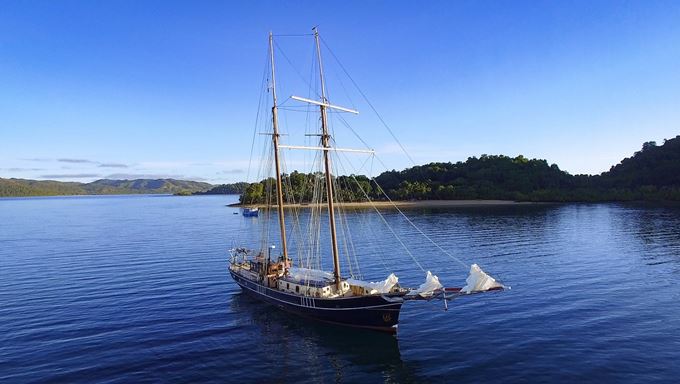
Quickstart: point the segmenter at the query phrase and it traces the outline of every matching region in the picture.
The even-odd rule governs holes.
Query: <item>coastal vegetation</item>
[[[399,171],[393,170],[384,172],[373,179],[363,175],[342,175],[334,178],[339,200],[346,202],[384,201],[388,198],[396,200],[504,200],[545,202],[649,201],[680,201],[680,135],[659,145],[654,142],[646,142],[638,152],[599,175],[572,175],[541,159],[529,159],[523,156],[485,155],[469,158],[465,161],[433,163],[412,167]],[[241,204],[262,204],[269,200],[274,203],[275,183],[272,177],[255,183],[241,182],[214,186],[207,183],[170,179],[100,180],[90,183],[4,179],[0,178],[0,196],[36,196],[102,194],[176,194],[180,195],[227,194],[239,194]],[[312,202],[315,186],[322,181],[322,174],[294,172],[283,175],[283,183],[288,202],[307,203]]]
[[[432,163],[400,170],[385,171],[373,180],[363,175],[340,176],[334,179],[338,186],[339,200],[348,202],[391,199],[400,200],[463,200],[472,199],[547,202],[591,202],[606,201],[665,200],[680,201],[680,135],[659,145],[654,142],[645,142],[641,150],[600,175],[572,175],[541,159],[528,159],[523,156],[483,155],[469,158],[464,162]],[[314,187],[321,175],[293,172],[283,175],[284,192],[296,203],[311,203]],[[240,202],[246,204],[261,204],[275,199],[275,184],[271,178],[249,185],[241,195]]]
[[[200,191],[205,191],[213,187],[210,183],[169,179],[151,179],[117,180],[103,179],[88,183],[28,180],[24,179],[6,179],[0,178],[0,197],[35,196],[80,195],[138,194],[167,194],[184,193],[189,194]]]
[[[227,184],[223,184],[215,186],[206,191],[200,191],[192,193],[195,195],[208,195],[231,194],[240,194],[244,193],[250,184],[246,182],[236,182],[238,183]]]

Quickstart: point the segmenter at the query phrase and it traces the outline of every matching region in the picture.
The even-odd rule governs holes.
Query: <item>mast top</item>
[[[321,91],[321,99],[323,103],[327,103],[325,83],[323,67],[321,56],[320,40],[317,25],[313,28],[316,45],[317,55],[319,70],[320,81]],[[323,105],[322,108],[323,110]]]

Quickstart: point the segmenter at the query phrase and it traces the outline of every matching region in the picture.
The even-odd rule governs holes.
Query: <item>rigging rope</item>
[[[262,102],[264,94],[265,85],[268,81],[267,74],[267,69],[269,65],[269,52],[267,52],[267,58],[265,62],[261,84],[261,91],[259,96],[258,105],[251,144],[250,154],[247,174],[245,179],[248,180],[250,176],[251,167],[255,142],[256,140],[261,109],[262,109]]]
[[[304,177],[302,193],[299,197],[300,204],[307,194],[307,187],[312,186],[310,211],[306,243],[303,238],[298,207],[293,206],[292,225],[294,233],[297,228],[297,237],[292,236],[297,242],[297,252],[300,265],[309,268],[322,269],[321,260],[321,230],[322,204],[326,195],[324,188],[329,188],[322,179],[322,163],[320,153],[316,153],[312,162],[312,178],[311,183]],[[347,266],[352,277],[361,276],[354,243],[349,235],[344,231],[350,227],[347,218],[347,210],[343,205],[346,199],[342,193],[341,184],[345,183],[345,187],[350,190],[346,181],[342,182],[336,176],[332,182],[336,191],[335,198],[338,202],[337,213],[339,219],[342,244],[347,257]],[[376,185],[376,191],[383,195],[404,219],[421,235],[446,255],[467,268],[466,264],[440,246],[409,219],[389,197],[373,176],[373,160],[377,159],[383,167],[387,168],[380,158],[374,155],[371,159],[371,171],[368,179]],[[322,40],[324,45],[360,94],[407,157],[415,165],[414,160],[376,109],[327,44]],[[350,177],[378,215],[383,223],[418,267],[425,273],[425,269],[392,227],[354,175],[350,173]],[[267,158],[269,166],[265,171],[264,163],[262,169],[267,177],[265,184],[266,203],[268,208],[266,213],[267,219],[271,219],[272,211],[271,206],[273,189],[271,174],[273,152],[270,146],[271,142],[263,147],[270,149],[262,158]],[[314,88],[301,74],[276,42],[277,49],[296,73],[309,88],[309,94],[315,93],[319,97],[318,88]],[[281,194],[287,189],[287,203],[295,205],[296,200],[292,180],[289,174],[282,188]],[[307,112],[307,117],[305,123],[305,130],[310,127],[309,115],[313,108],[311,106],[301,107],[287,105],[279,109],[295,112]],[[260,97],[251,147],[251,151],[248,172],[249,177],[256,134],[261,112],[262,102],[264,91]],[[370,150],[370,147],[348,123],[340,113],[330,110],[329,116],[337,116],[342,124],[346,127]],[[267,224],[264,230],[263,251],[270,238],[271,226]],[[345,170],[344,165],[338,154],[334,154],[338,170]],[[329,132],[334,136],[334,119],[329,119]],[[263,76],[263,86],[267,81],[266,64]],[[285,174],[286,164],[283,160],[281,173]],[[387,269],[385,262],[381,255],[381,263]],[[284,113],[284,125],[287,125],[287,117]],[[367,158],[360,168],[363,169],[367,163]],[[340,81],[343,90],[347,93],[344,84]],[[352,195],[347,195],[348,200],[353,200]],[[289,98],[280,104],[286,104]],[[311,36],[308,34],[295,36]],[[354,263],[350,260],[354,256]],[[331,142],[336,143],[333,137]],[[312,67],[312,73],[314,68],[314,61]],[[351,166],[351,161],[347,160]],[[271,129],[271,120],[269,124]]]
[[[426,271],[420,263],[411,252],[405,244],[400,238],[389,224],[380,211],[379,211],[366,192],[361,186],[355,176],[352,174],[349,176],[354,180],[357,185],[359,189],[367,200],[371,203],[371,207],[374,209],[390,232],[392,233],[407,253],[419,268],[424,272]]]
[[[416,163],[388,125],[346,69],[339,59],[322,38],[321,40],[325,47],[338,64],[345,74],[350,80],[360,94],[398,145],[415,167]],[[371,174],[371,179],[376,185],[385,197],[407,222],[429,241],[441,251],[448,256],[466,268],[469,268],[469,266],[448,252],[436,243],[419,228],[401,211],[385,192]],[[340,121],[368,148],[371,148],[346,121],[340,114],[333,114],[339,117]],[[384,163],[376,155],[376,159],[388,170]],[[370,198],[364,193],[370,203]]]
[[[408,218],[398,206],[393,202],[371,174],[370,179],[377,187],[380,192],[409,224],[428,240],[432,244],[449,257],[460,264],[467,269],[469,266],[458,258],[447,251],[433,240]],[[355,134],[360,141],[369,147],[365,142],[344,119],[338,115],[342,123]],[[359,184],[354,175],[351,175],[368,201],[374,206],[373,202],[368,196],[368,195]],[[388,169],[379,157],[375,153],[370,157],[377,159],[380,164],[386,169]],[[367,159],[362,166],[362,169],[368,160]]]
[[[470,267],[468,265],[447,251],[438,244],[433,240],[424,232],[409,219],[398,207],[389,197],[382,188],[372,176],[371,179],[375,184],[383,195],[401,215],[404,219],[408,221],[414,229],[415,229],[422,235],[431,243],[441,251],[448,256],[460,264],[467,269]]]
[[[361,89],[342,64],[339,59],[330,48],[322,38],[320,39],[324,45],[338,64],[345,74],[348,77],[362,97],[376,115],[382,124],[388,131],[392,137],[402,150],[409,159],[414,166],[416,163],[402,144],[398,139],[389,126],[382,117]]]
[[[367,225],[364,215],[360,215],[357,209],[354,209],[355,216],[364,219],[364,227],[368,228],[375,237],[375,233],[373,230],[372,225]],[[387,266],[385,262],[384,252],[381,247],[379,247],[379,255],[380,261],[386,271],[390,272],[390,270]],[[336,157],[337,163],[339,168],[343,170],[345,174],[350,174],[344,164],[341,158],[336,153]],[[361,273],[359,266],[356,250],[354,246],[354,243],[350,237],[353,253],[355,263],[360,275]],[[367,159],[363,165],[356,171],[360,173],[366,163]],[[345,154],[345,158],[351,166],[351,162]],[[345,185],[349,191],[350,187],[346,184]],[[359,183],[354,179],[357,184]]]
[[[251,172],[253,156],[257,134],[258,126],[261,122],[260,118],[262,110],[263,101],[267,82],[267,75],[270,57],[268,50],[267,52],[262,77],[258,102],[258,106],[254,124],[249,157],[248,168],[246,175],[246,181],[249,181]],[[244,233],[246,229],[246,220],[240,222],[236,238],[237,237],[239,243],[242,243],[246,237]]]
[[[312,85],[307,81],[292,62],[281,48],[275,41],[274,43],[277,48],[277,52],[279,52],[284,58],[288,63],[290,66],[294,71],[300,78],[309,88],[310,89],[312,89]],[[316,97],[317,95],[320,99],[322,97],[317,92]]]

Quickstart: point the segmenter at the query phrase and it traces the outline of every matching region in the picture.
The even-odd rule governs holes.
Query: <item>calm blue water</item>
[[[674,382],[680,375],[680,209],[608,204],[407,211],[414,221],[443,247],[466,262],[476,262],[510,286],[513,290],[455,300],[445,312],[441,302],[414,302],[405,304],[397,337],[315,324],[283,314],[242,294],[226,272],[227,249],[245,233],[254,233],[262,219],[245,219],[226,206],[234,197],[119,196],[51,198],[0,199],[0,382],[124,383],[159,382],[317,382],[321,383],[496,382]],[[395,270],[403,285],[417,286],[425,277],[387,232],[377,229],[381,223],[362,212],[348,217],[351,227],[361,228],[355,245],[365,279],[384,279],[387,268]],[[468,272],[423,240],[408,234],[406,223],[389,211],[384,216],[405,239],[425,268],[435,271],[448,286],[460,286]]]

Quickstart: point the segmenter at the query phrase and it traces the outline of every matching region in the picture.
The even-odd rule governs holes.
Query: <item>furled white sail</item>
[[[469,293],[476,292],[486,291],[493,288],[505,288],[502,284],[498,283],[495,279],[487,274],[476,264],[472,264],[470,269],[470,273],[466,280],[466,286],[461,289],[461,292]]]
[[[385,280],[377,282],[369,282],[353,279],[348,279],[346,280],[350,285],[362,287],[370,294],[385,293],[389,293],[392,288],[398,283],[398,279],[394,273],[392,273]]]
[[[408,295],[419,295],[423,297],[428,297],[433,295],[434,291],[441,289],[443,286],[439,281],[438,276],[434,275],[429,271],[427,271],[426,279],[424,283],[420,285],[418,289],[409,291]]]
[[[331,273],[320,270],[306,268],[296,267],[290,267],[287,271],[289,275],[294,279],[300,281],[308,280],[321,281],[331,281],[334,279]]]

